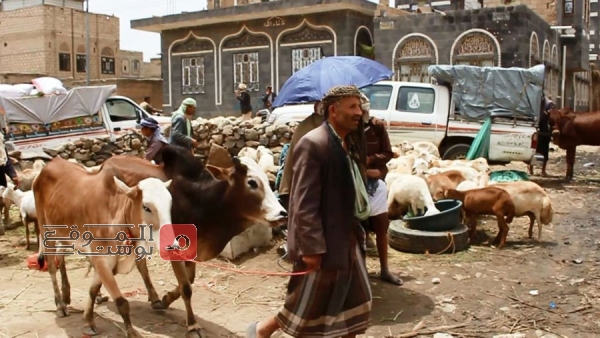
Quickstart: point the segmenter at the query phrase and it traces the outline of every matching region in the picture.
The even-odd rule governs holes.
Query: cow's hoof
[[[201,329],[198,327],[192,327],[188,329],[188,331],[185,336],[187,338],[202,338]]]
[[[162,302],[160,300],[156,300],[151,303],[151,307],[155,310],[164,310],[167,308],[165,307],[164,307]]]
[[[104,296],[98,295],[97,297],[96,295],[95,302],[97,304],[101,304],[108,301],[109,299],[109,297],[108,296]]]
[[[89,325],[91,326],[85,326],[83,330],[84,335],[93,336],[99,335],[100,333],[100,331],[93,325]]]
[[[168,309],[172,301],[169,301],[169,300],[167,296],[168,295],[164,295],[161,302],[162,308],[163,309]]]

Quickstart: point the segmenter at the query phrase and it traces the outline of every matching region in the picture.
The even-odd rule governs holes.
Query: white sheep
[[[401,148],[405,153],[411,150],[418,152],[425,151],[439,158],[440,156],[439,151],[437,146],[431,142],[425,141],[410,142],[406,140],[401,143]]]
[[[11,201],[0,197],[0,210],[2,212],[3,220],[2,218],[3,223],[9,226],[12,224],[10,217],[9,210],[10,212]],[[0,196],[6,188],[2,186],[0,186]],[[14,188],[14,184],[10,182],[7,183],[8,187]]]
[[[5,188],[1,196],[5,199],[11,200],[19,209],[22,221],[25,227],[26,233],[26,249],[29,249],[30,245],[29,236],[29,223],[34,222],[34,228],[38,241],[38,246],[39,244],[40,236],[39,231],[33,190],[29,190],[25,192],[18,189],[14,189],[14,186]]]
[[[412,174],[412,168],[416,159],[415,155],[403,155],[397,158],[393,158],[387,162],[386,166],[387,166],[389,172],[393,172],[405,174]]]
[[[428,188],[427,184],[423,178],[411,175],[402,175],[394,180],[388,191],[388,214],[391,219],[398,219],[407,213],[409,208],[415,216],[420,215],[425,211],[425,216],[430,216],[440,212],[435,206],[434,202]]]
[[[529,238],[532,238],[532,231],[535,221],[537,221],[538,227],[538,241],[541,241],[543,225],[547,225],[551,223],[553,219],[553,210],[550,199],[543,188],[531,181],[518,181],[514,182],[490,182],[489,186],[497,187],[502,189],[509,193],[515,205],[515,217],[529,216],[530,220],[530,224],[528,232]]]
[[[257,149],[250,147],[243,147],[239,152],[237,156],[240,157],[247,157],[252,159],[256,162],[258,163],[258,153]]]
[[[425,177],[425,174],[427,174],[430,167],[428,161],[422,158],[417,158],[414,162],[412,169],[412,173],[420,177]]]
[[[273,153],[271,150],[263,146],[259,146],[257,149],[257,154],[258,164],[262,169],[266,173],[277,173],[278,168],[275,164]]]
[[[431,163],[431,167],[443,168],[456,167],[469,167],[483,173],[489,173],[491,170],[486,159],[481,157],[474,160],[433,160]]]

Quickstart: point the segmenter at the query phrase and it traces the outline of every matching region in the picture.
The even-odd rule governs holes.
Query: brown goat
[[[512,221],[515,215],[515,205],[510,195],[502,189],[494,187],[484,187],[486,188],[475,189],[464,191],[458,191],[454,189],[449,189],[444,192],[444,197],[459,200],[464,204],[462,206],[469,229],[469,234],[470,244],[475,240],[477,221],[477,216],[482,215],[496,215],[499,230],[498,234],[492,243],[495,244],[499,242],[498,250],[504,247],[509,229],[508,226]]]
[[[437,174],[431,175],[426,178],[429,190],[434,200],[435,201],[443,198],[443,191],[450,189],[455,189],[459,184],[465,180],[465,178],[461,172],[456,170],[448,170],[450,171],[442,172]]]

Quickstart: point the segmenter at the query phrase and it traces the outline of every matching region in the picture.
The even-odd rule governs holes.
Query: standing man
[[[241,120],[248,120],[252,118],[252,114],[251,99],[250,95],[247,91],[247,85],[241,82],[238,86],[238,91],[236,91],[236,98],[240,103],[241,115]]]
[[[140,107],[150,114],[153,115],[158,115],[162,114],[162,110],[155,109],[150,103],[151,99],[149,96],[145,96],[147,97],[144,97],[144,101],[140,104]]]
[[[272,105],[272,104],[275,99],[277,95],[272,91],[272,85],[271,87],[270,85],[266,87],[266,91],[262,98],[263,106],[264,109],[270,109]]]
[[[551,141],[551,128],[549,124],[549,114],[550,110],[554,109],[555,103],[549,98],[544,96],[542,99],[540,116],[538,123],[538,139],[536,149],[536,153],[543,156],[542,176],[547,176],[546,168],[549,157],[549,145]],[[529,174],[534,175],[533,166],[529,165]]]
[[[310,131],[320,126],[324,122],[323,115],[323,111],[321,111],[321,102],[317,101],[314,105],[314,112],[308,117],[298,124],[293,134],[285,159],[283,167],[283,171],[279,187],[278,188],[278,193],[283,207],[288,210],[290,187],[292,180],[292,170],[294,149],[299,140]]]
[[[161,133],[160,131],[160,127],[157,121],[149,117],[142,120],[140,124],[135,127],[141,130],[142,135],[146,138],[147,142],[147,146],[146,150],[145,159],[149,161],[154,161],[155,164],[160,164],[162,161],[162,155],[161,151],[163,147],[169,143]]]
[[[375,117],[371,117],[369,113],[370,107],[370,103],[367,97],[363,96],[362,107],[364,115],[367,156],[366,163],[367,191],[369,195],[369,203],[371,207],[371,212],[368,219],[368,230],[372,230],[376,236],[376,242],[380,263],[380,278],[384,281],[399,285],[403,284],[402,280],[390,273],[388,265],[388,239],[387,235],[389,226],[389,220],[387,210],[387,188],[385,180],[388,171],[386,163],[393,157],[391,145],[384,121]]]
[[[171,119],[170,143],[188,149],[193,152],[193,147],[197,145],[197,141],[192,136],[191,120],[195,113],[196,101],[191,98],[185,98],[177,111],[172,114]]]
[[[268,338],[278,329],[294,337],[352,337],[365,333],[370,321],[372,298],[365,262],[364,249],[365,234],[360,222],[368,218],[370,211],[366,190],[349,134],[357,130],[362,118],[360,91],[354,86],[337,86],[330,89],[322,100],[326,122],[299,139],[292,161],[293,173],[290,201],[290,218],[288,239],[289,255],[294,264],[293,272],[308,272],[290,277],[284,306],[274,317],[248,325],[246,337]]]

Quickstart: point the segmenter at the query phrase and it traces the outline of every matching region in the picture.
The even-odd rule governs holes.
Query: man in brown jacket
[[[294,148],[300,139],[309,132],[323,124],[323,113],[320,109],[320,100],[314,103],[314,112],[308,117],[298,124],[295,130],[291,140],[287,155],[284,162],[283,171],[280,184],[278,191],[282,205],[287,211],[289,207],[289,201],[290,187],[292,180],[292,159],[294,152]]]
[[[388,171],[386,163],[393,157],[390,140],[385,125],[385,121],[369,115],[370,105],[368,98],[364,97],[362,106],[365,125],[365,133],[367,152],[366,174],[367,180],[367,191],[369,195],[369,201],[371,208],[371,212],[367,222],[369,230],[372,230],[376,236],[376,242],[380,263],[380,278],[384,281],[399,285],[403,284],[402,280],[389,271],[388,262],[388,241],[387,234],[389,226],[389,221],[387,209],[387,187],[385,183],[385,178]]]
[[[289,255],[294,264],[293,272],[300,273],[291,277],[288,286],[286,299],[282,309],[274,316],[262,321],[249,324],[245,336],[252,338],[268,338],[278,329],[294,337],[352,337],[365,333],[370,321],[372,298],[365,262],[364,249],[365,234],[360,222],[368,218],[370,211],[366,189],[359,167],[358,158],[349,134],[358,129],[363,115],[360,105],[360,93],[355,86],[337,86],[330,89],[322,101],[327,122],[312,130],[299,140],[292,160],[293,172],[289,210],[289,228],[288,239]]]

